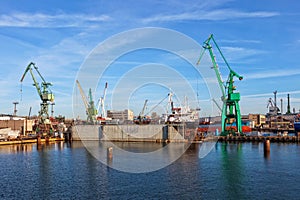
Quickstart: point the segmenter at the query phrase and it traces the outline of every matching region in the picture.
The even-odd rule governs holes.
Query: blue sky
[[[100,43],[112,36],[121,32],[136,28],[151,27],[159,27],[171,29],[182,33],[202,44],[212,32],[217,42],[231,67],[245,78],[241,81],[235,83],[242,97],[240,103],[242,113],[266,113],[268,99],[273,96],[273,91],[277,90],[277,104],[281,98],[284,104],[283,112],[286,112],[287,93],[291,95],[291,108],[300,109],[300,90],[299,86],[300,70],[299,66],[300,40],[300,6],[297,1],[289,0],[285,1],[275,0],[248,0],[242,1],[226,0],[178,1],[172,0],[156,1],[59,1],[1,0],[0,5],[0,34],[1,50],[0,57],[1,61],[0,84],[0,113],[13,114],[13,101],[19,101],[18,114],[27,115],[30,106],[34,115],[38,112],[40,100],[32,84],[32,80],[28,73],[22,85],[22,94],[20,79],[26,67],[31,61],[35,62],[46,80],[53,83],[52,90],[56,97],[55,114],[61,114],[67,117],[72,117],[72,103],[81,104],[80,100],[73,102],[72,95],[77,74],[84,61],[92,50]],[[95,91],[95,100],[101,96],[105,81],[109,81],[109,88],[107,92],[107,107],[111,108],[109,104],[115,81],[107,79],[99,81],[99,85]],[[119,58],[124,63],[143,62],[139,53]],[[168,53],[149,52],[152,57],[157,57],[146,62],[158,62],[168,58]],[[142,96],[138,102],[128,106],[136,112],[142,108],[144,100]],[[224,64],[218,63],[224,80],[228,77]],[[184,77],[194,79],[194,83],[191,87],[196,89],[196,78],[185,71]],[[207,97],[203,95],[199,105],[207,116],[209,111],[204,111],[205,104],[200,105]],[[164,97],[164,92],[158,93],[153,103]],[[106,75],[117,76],[112,66]]]

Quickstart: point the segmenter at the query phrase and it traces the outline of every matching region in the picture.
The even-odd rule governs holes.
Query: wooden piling
[[[266,141],[265,139],[264,146],[264,152],[266,153],[270,152],[270,141],[268,138]]]
[[[36,139],[37,143],[37,144],[41,144],[41,136],[37,136],[37,141]]]
[[[108,147],[107,150],[107,160],[112,160],[113,158],[113,147]]]

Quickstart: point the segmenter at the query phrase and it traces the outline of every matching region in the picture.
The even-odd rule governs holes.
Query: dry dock
[[[184,136],[185,130],[185,126],[179,125],[173,126],[175,125],[137,125],[132,124],[128,125],[76,125],[72,127],[72,136],[73,140],[94,140],[109,141],[132,142],[187,142]]]

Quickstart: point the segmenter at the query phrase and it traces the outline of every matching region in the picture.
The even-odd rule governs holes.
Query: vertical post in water
[[[41,144],[41,137],[42,136],[38,135],[36,141],[37,139],[37,143],[38,145]]]
[[[270,154],[270,140],[268,139],[266,139],[264,143],[264,156],[268,158]]]
[[[107,160],[110,161],[113,159],[113,147],[108,147],[107,150]]]

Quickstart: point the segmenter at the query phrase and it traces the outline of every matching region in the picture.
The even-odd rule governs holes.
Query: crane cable
[[[149,114],[151,112],[159,105],[167,98],[168,98],[169,95],[168,95],[165,97],[158,103],[148,112],[145,114],[145,116]]]
[[[20,90],[20,101],[22,101],[22,85],[23,85],[21,81]]]

